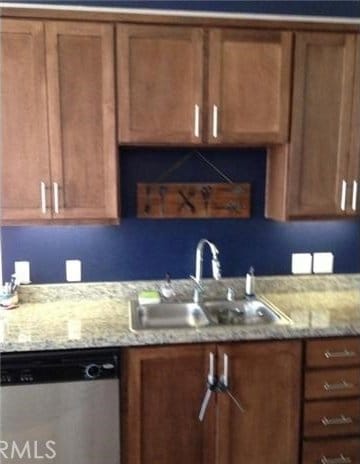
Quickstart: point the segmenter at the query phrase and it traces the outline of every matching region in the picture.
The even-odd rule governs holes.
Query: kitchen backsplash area
[[[136,182],[157,182],[168,169],[187,154],[192,149],[136,148],[120,148],[122,220],[120,226],[48,226],[2,227],[3,279],[8,280],[14,268],[14,261],[30,261],[32,283],[48,283],[65,282],[65,260],[78,259],[82,261],[82,281],[103,281],[162,279],[167,271],[174,278],[185,278],[194,271],[194,261],[196,244],[200,238],[207,237],[219,247],[223,277],[243,276],[252,264],[258,275],[285,275],[291,273],[291,252],[332,252],[334,256],[334,273],[360,273],[360,220],[300,221],[281,223],[264,218],[266,153],[264,149],[205,149],[200,151],[206,158],[235,182],[249,182],[251,186],[251,219],[136,219]],[[221,178],[197,157],[192,157],[161,182],[224,182]],[[210,269],[205,267],[205,275],[210,276]]]

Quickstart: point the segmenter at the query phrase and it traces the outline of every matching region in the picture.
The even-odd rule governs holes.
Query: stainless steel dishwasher
[[[81,351],[16,354],[1,355],[0,424],[0,462],[16,464],[37,462],[63,464],[120,464],[119,366],[116,354],[110,350],[89,350]]]

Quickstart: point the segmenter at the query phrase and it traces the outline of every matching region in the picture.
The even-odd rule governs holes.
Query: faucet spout
[[[215,245],[215,244],[206,239],[201,239],[198,243],[196,251],[195,276],[191,276],[194,281],[196,286],[194,292],[194,302],[199,302],[201,299],[201,295],[203,290],[201,284],[202,280],[203,266],[203,256],[205,244],[209,246],[212,256],[212,272],[214,280],[219,280],[221,277],[221,269],[220,262],[218,257],[219,251]]]

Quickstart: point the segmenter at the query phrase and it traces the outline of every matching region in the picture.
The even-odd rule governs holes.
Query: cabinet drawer
[[[305,442],[303,448],[303,457],[302,464],[360,464],[360,439],[332,439],[330,440],[322,440],[314,442]]]
[[[360,395],[360,387],[359,383],[360,377],[360,368],[349,368],[347,369],[330,369],[308,372],[306,373],[305,384],[305,399],[319,399],[354,396]]]
[[[343,435],[360,434],[360,400],[337,400],[335,401],[305,403],[304,416],[304,437],[319,437],[339,435]]]
[[[306,365],[309,367],[326,367],[337,366],[341,367],[351,365],[360,365],[360,338],[338,338],[340,339],[319,340],[306,342]]]

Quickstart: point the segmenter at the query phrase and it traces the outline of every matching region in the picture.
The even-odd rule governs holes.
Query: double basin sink
[[[270,325],[282,325],[287,324],[292,321],[271,304],[264,299],[255,298],[233,301],[224,300],[204,301],[200,303],[188,302],[167,302],[155,304],[141,305],[136,301],[130,302],[130,329],[134,331],[162,329],[187,328],[199,329],[214,326],[247,326]]]

